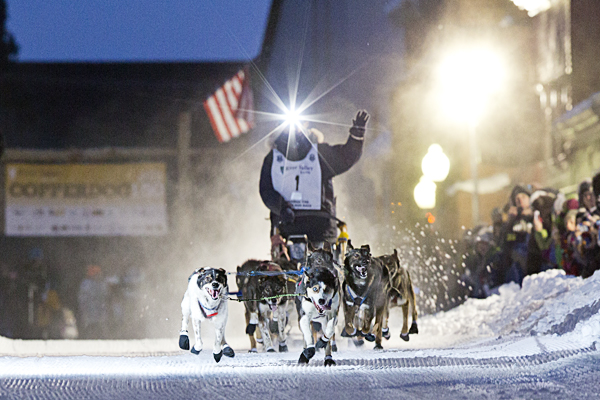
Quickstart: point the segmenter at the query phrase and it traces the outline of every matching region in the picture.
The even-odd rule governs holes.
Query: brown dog
[[[401,266],[397,251],[395,248],[394,253],[390,255],[383,255],[376,258],[381,261],[384,266],[384,274],[389,286],[388,295],[389,300],[384,322],[383,332],[384,338],[389,338],[388,317],[389,319],[389,308],[401,305],[403,313],[403,324],[400,336],[404,341],[409,341],[409,334],[418,334],[417,319],[418,314],[417,310],[414,291],[411,278],[407,269]],[[410,329],[408,327],[408,318],[409,308],[412,308],[412,323]]]
[[[286,343],[287,307],[287,281],[282,269],[277,263],[270,261],[249,260],[237,269],[236,283],[241,291],[245,306],[246,332],[249,336],[251,347],[250,352],[257,352],[255,333],[257,326],[267,352],[276,352],[272,342],[271,333],[278,334],[279,352],[287,352],[288,348]]]
[[[369,245],[364,245],[359,249],[354,249],[350,242],[344,261],[344,282],[342,287],[345,322],[345,327],[342,333],[342,337],[363,337],[369,341],[375,341],[375,349],[382,349],[381,341],[382,339],[384,318],[387,314],[388,300],[388,280],[384,275],[385,268],[382,261],[372,256]],[[362,344],[359,339],[355,344]]]

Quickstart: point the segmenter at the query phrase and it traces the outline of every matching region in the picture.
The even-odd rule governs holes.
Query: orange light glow
[[[433,224],[435,221],[435,216],[429,212],[427,214],[426,212],[427,221],[429,224]]]

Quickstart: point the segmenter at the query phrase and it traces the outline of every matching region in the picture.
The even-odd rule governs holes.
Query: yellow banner
[[[10,236],[69,236],[92,235],[158,235],[167,233],[166,181],[166,167],[164,163],[130,163],[128,164],[74,164],[54,165],[26,164],[7,164],[6,169],[5,189],[6,207],[6,234]]]

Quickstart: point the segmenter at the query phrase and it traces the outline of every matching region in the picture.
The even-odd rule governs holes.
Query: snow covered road
[[[559,398],[600,399],[600,273],[586,280],[565,276],[558,270],[526,278],[522,289],[515,285],[504,285],[499,295],[483,300],[469,299],[465,304],[446,312],[423,317],[419,324],[420,331],[407,344],[396,337],[401,321],[398,308],[392,315],[394,337],[383,345],[387,350],[375,351],[369,342],[357,349],[345,339],[338,341],[340,352],[333,354],[338,364],[334,367],[322,367],[323,353],[318,353],[307,367],[296,364],[301,348],[294,326],[289,353],[247,353],[247,338],[234,338],[231,344],[237,352],[236,357],[215,364],[209,346],[198,356],[177,350],[176,338],[140,341],[17,341],[0,338],[0,399],[106,399],[110,398],[147,399],[162,398],[259,399],[317,398],[340,399],[436,398],[453,399],[554,399]]]
[[[447,399],[476,398],[520,398],[527,399],[570,398],[587,399],[600,398],[598,387],[600,380],[600,354],[590,348],[578,351],[561,351],[530,356],[493,358],[419,357],[404,356],[403,352],[388,352],[373,354],[374,350],[366,351],[363,358],[354,358],[352,352],[338,354],[338,365],[333,368],[322,367],[317,361],[306,367],[297,366],[294,359],[279,355],[262,355],[240,354],[234,359],[215,366],[210,354],[151,357],[78,357],[6,358],[0,360],[3,376],[0,380],[0,399],[113,399],[117,398],[140,399],[193,398],[228,399],[295,399],[302,398],[359,399],[372,398],[387,399],[405,397],[412,398],[436,398],[442,395]]]

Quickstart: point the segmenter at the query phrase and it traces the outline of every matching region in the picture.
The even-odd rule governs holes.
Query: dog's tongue
[[[209,289],[209,293],[210,295],[213,299],[217,299],[219,295],[220,291],[221,290],[215,290]]]
[[[270,307],[271,311],[275,312],[275,310],[276,312],[278,308],[277,304],[270,304]]]
[[[325,307],[324,306],[320,306],[320,305],[313,301],[313,303],[317,310],[320,314],[323,314],[325,310]]]

